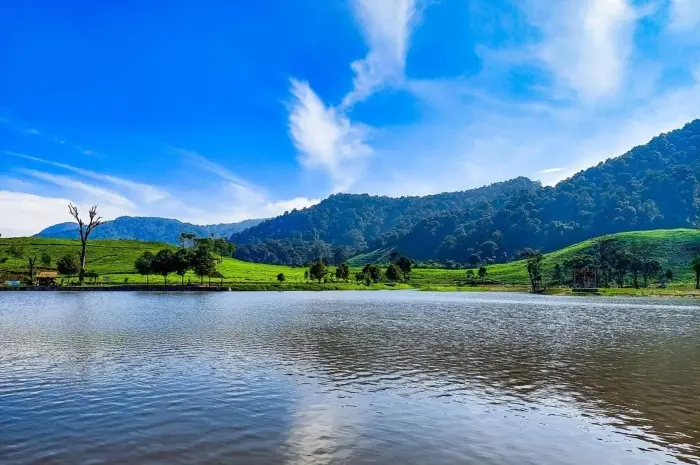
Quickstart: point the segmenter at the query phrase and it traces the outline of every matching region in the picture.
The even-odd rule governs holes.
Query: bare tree
[[[79,282],[80,286],[84,284],[86,263],[86,248],[88,239],[93,230],[102,224],[103,224],[101,217],[97,216],[97,204],[90,208],[88,215],[90,216],[87,224],[84,223],[79,214],[77,207],[70,203],[69,204],[69,211],[78,224],[81,243],[80,259]]]

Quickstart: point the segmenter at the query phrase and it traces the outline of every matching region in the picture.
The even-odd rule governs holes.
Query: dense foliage
[[[144,241],[163,242],[173,244],[179,244],[181,233],[191,233],[197,237],[209,237],[213,235],[217,237],[228,237],[247,228],[258,224],[261,220],[252,219],[237,223],[202,226],[185,223],[172,219],[145,217],[119,217],[112,221],[105,222],[92,234],[91,239],[132,239]],[[76,222],[71,222],[57,224],[45,229],[35,236],[38,237],[75,239],[79,237]]]
[[[583,171],[553,187],[545,187],[523,178],[468,191],[420,197],[389,198],[364,195],[335,195],[315,206],[265,221],[231,237],[238,245],[236,256],[249,261],[300,265],[320,257],[328,263],[343,263],[350,255],[387,247],[395,248],[416,260],[450,261],[473,266],[508,261],[524,248],[551,251],[592,237],[624,231],[666,228],[697,227],[700,223],[700,119],[681,129],[658,136],[646,145],[634,148],[626,154]]]
[[[234,235],[231,240],[238,245],[236,257],[248,261],[302,265],[319,258],[323,259],[328,263],[342,264],[349,257],[362,251],[394,244],[411,231],[420,222],[435,215],[468,208],[478,209],[495,207],[501,209],[510,198],[520,192],[536,192],[542,186],[523,177],[464,192],[446,193],[422,197],[410,197],[394,198],[379,196],[344,194],[334,195],[315,206],[301,210],[295,210]]]

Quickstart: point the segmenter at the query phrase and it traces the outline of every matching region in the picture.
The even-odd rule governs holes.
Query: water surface
[[[509,294],[439,294],[395,291],[381,292],[148,294],[144,293],[0,293],[0,464],[56,463],[327,464],[388,463],[417,464],[615,464],[700,463],[700,308],[690,300],[560,298]]]

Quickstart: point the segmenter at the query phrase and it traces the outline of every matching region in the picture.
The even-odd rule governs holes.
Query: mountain
[[[551,187],[544,187],[523,177],[472,190],[421,197],[395,198],[344,194],[334,195],[317,205],[268,220],[231,237],[239,245],[235,255],[245,260],[298,265],[322,256],[329,262],[342,261],[353,255],[378,249],[397,249],[416,260],[471,264],[509,261],[520,250],[527,247],[550,251],[600,235],[626,231],[668,228],[695,228],[700,224],[700,119],[682,128],[659,136],[619,157],[607,160]]]
[[[260,223],[263,220],[255,219],[247,220],[237,223],[200,226],[181,222],[177,220],[152,217],[130,217],[124,216],[111,221],[107,221],[92,233],[91,238],[96,239],[132,239],[144,241],[159,242],[178,244],[180,233],[193,233],[200,237],[208,237],[212,234],[217,237],[228,237]],[[63,238],[70,239],[79,237],[76,222],[67,222],[48,227],[34,237],[53,238]]]
[[[237,257],[249,261],[300,265],[321,256],[335,262],[343,261],[352,255],[362,251],[395,243],[412,230],[415,225],[438,214],[469,208],[479,210],[493,206],[501,209],[512,196],[522,192],[536,192],[542,188],[540,183],[521,177],[512,180],[461,192],[445,193],[420,197],[407,197],[395,198],[362,194],[336,194],[316,205],[302,210],[294,210],[279,217],[264,221],[256,226],[232,236],[231,240],[238,245]]]

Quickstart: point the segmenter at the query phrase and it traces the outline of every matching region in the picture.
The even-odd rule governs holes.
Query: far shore
[[[453,293],[474,292],[503,292],[531,294],[530,288],[522,285],[477,285],[455,286],[444,285],[412,286],[405,284],[377,284],[369,286],[351,283],[326,283],[322,284],[307,282],[305,283],[227,283],[215,285],[166,285],[162,284],[104,285],[36,286],[4,287],[0,286],[0,291],[15,292],[223,292],[264,291],[274,292],[293,291],[341,291],[350,290],[359,291],[404,290]],[[640,297],[681,297],[700,298],[700,290],[679,288],[600,288],[592,292],[578,292],[568,287],[553,287],[537,294],[552,296],[603,296],[612,297],[617,296]]]

